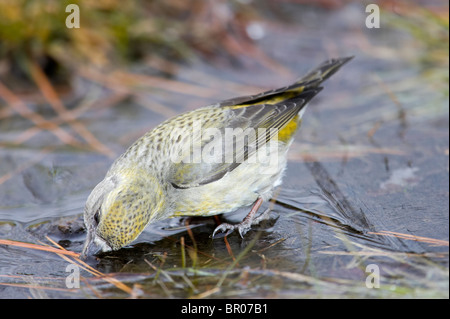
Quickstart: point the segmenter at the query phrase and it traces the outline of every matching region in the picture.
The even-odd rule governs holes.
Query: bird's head
[[[117,250],[133,241],[144,229],[149,222],[157,217],[161,211],[164,201],[164,196],[161,185],[155,177],[144,170],[138,169],[123,169],[109,175],[94,188],[87,200],[84,212],[84,221],[87,231],[87,236],[81,256],[86,258],[93,243],[100,247],[102,251]]]

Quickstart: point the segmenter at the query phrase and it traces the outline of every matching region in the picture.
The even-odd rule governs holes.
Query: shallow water
[[[152,298],[201,296],[217,298],[240,297],[296,298],[301,297],[448,297],[449,138],[448,91],[432,82],[448,81],[439,65],[420,65],[422,50],[415,56],[410,52],[421,43],[406,30],[387,25],[377,30],[366,29],[363,24],[364,8],[355,3],[333,10],[302,10],[297,6],[283,8],[282,13],[303,18],[289,24],[276,20],[264,26],[265,35],[258,43],[273,63],[262,66],[248,57],[243,57],[243,68],[229,68],[192,58],[189,64],[178,66],[170,79],[198,84],[198,91],[181,94],[154,88],[130,89],[131,97],[125,98],[111,88],[105,89],[83,76],[75,76],[75,90],[65,99],[66,107],[77,111],[80,106],[93,104],[79,112],[77,118],[113,155],[107,156],[96,150],[81,150],[67,145],[50,132],[40,130],[32,136],[33,124],[16,114],[0,120],[0,176],[0,239],[50,244],[46,235],[70,251],[80,252],[85,236],[81,215],[85,201],[91,190],[103,177],[113,160],[137,138],[169,116],[223,99],[285,85],[328,57],[355,55],[354,59],[324,84],[325,88],[311,103],[290,153],[286,176],[272,203],[265,203],[263,208],[273,205],[270,219],[257,226],[242,239],[236,234],[213,240],[209,237],[216,226],[215,218],[175,218],[152,225],[131,245],[117,252],[88,257],[87,264],[133,289],[129,291],[101,277],[81,269],[80,287],[70,289],[67,284],[71,263],[53,253],[0,244],[0,298],[56,298],[139,297]],[[366,286],[369,265],[375,265],[380,272],[380,287],[372,290]],[[55,115],[46,106],[29,99],[31,109],[50,117]],[[225,221],[238,222],[246,215],[246,208],[222,217]],[[158,73],[144,64],[139,70],[145,73]],[[76,134],[72,125],[63,124],[65,131]],[[157,103],[167,107],[153,108]],[[316,21],[324,22],[319,29]],[[354,21],[355,13],[361,23]]]

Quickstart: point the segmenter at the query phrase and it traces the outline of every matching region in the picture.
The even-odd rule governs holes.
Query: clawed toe
[[[214,239],[217,233],[219,232],[226,233],[222,236],[227,236],[233,232],[235,228],[235,225],[232,225],[227,223],[223,223],[218,226],[217,226],[213,232],[212,237]]]
[[[218,226],[214,231],[211,238],[215,238],[217,233],[219,232],[226,233],[222,236],[227,236],[232,233],[236,228],[243,239],[243,237],[251,228],[251,224],[247,223],[242,222],[242,223],[234,225],[226,223],[223,223]]]
[[[259,224],[263,220],[269,218],[270,209],[268,209],[258,217],[255,217],[255,215],[262,202],[260,197],[255,203],[250,212],[242,222],[238,224],[234,225],[227,223],[223,223],[216,227],[211,237],[214,239],[217,233],[220,232],[226,233],[222,236],[227,236],[232,233],[237,228],[242,239],[246,233],[250,230],[252,225]]]
[[[240,224],[238,224],[236,228],[237,228],[241,237],[242,239],[246,233],[251,229],[251,225],[242,223]]]
[[[268,208],[266,211],[257,218],[253,219],[254,220],[248,219],[244,219],[244,221],[238,224],[234,225],[227,223],[223,223],[216,227],[214,231],[213,230],[212,239],[216,238],[216,234],[220,232],[225,233],[223,237],[227,236],[232,233],[235,229],[237,229],[242,239],[246,233],[250,230],[252,225],[254,225],[258,224],[263,220],[267,219],[269,216],[270,211]]]

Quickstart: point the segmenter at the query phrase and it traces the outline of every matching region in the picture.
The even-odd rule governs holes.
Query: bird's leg
[[[224,223],[220,224],[213,232],[212,237],[214,238],[218,231],[226,232],[225,236],[229,235],[232,232],[236,229],[238,229],[240,236],[243,237],[251,228],[251,226],[257,224],[266,218],[270,211],[268,208],[264,213],[257,217],[255,216],[261,205],[263,201],[262,198],[258,198],[257,200],[248,214],[241,223],[233,225],[234,224]]]

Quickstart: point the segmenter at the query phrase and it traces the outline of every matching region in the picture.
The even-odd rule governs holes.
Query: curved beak
[[[90,230],[88,230],[87,236],[85,241],[83,249],[80,255],[81,260],[82,259],[86,259],[87,255],[88,256],[90,248],[94,242],[95,236],[94,232]]]
[[[90,230],[89,228],[88,232],[83,249],[80,255],[80,259],[85,259],[89,254],[90,250],[93,245],[98,247],[104,252],[111,251],[112,249],[111,248],[105,240],[100,237],[95,233],[95,229]],[[98,248],[97,250],[94,252],[97,252]]]

